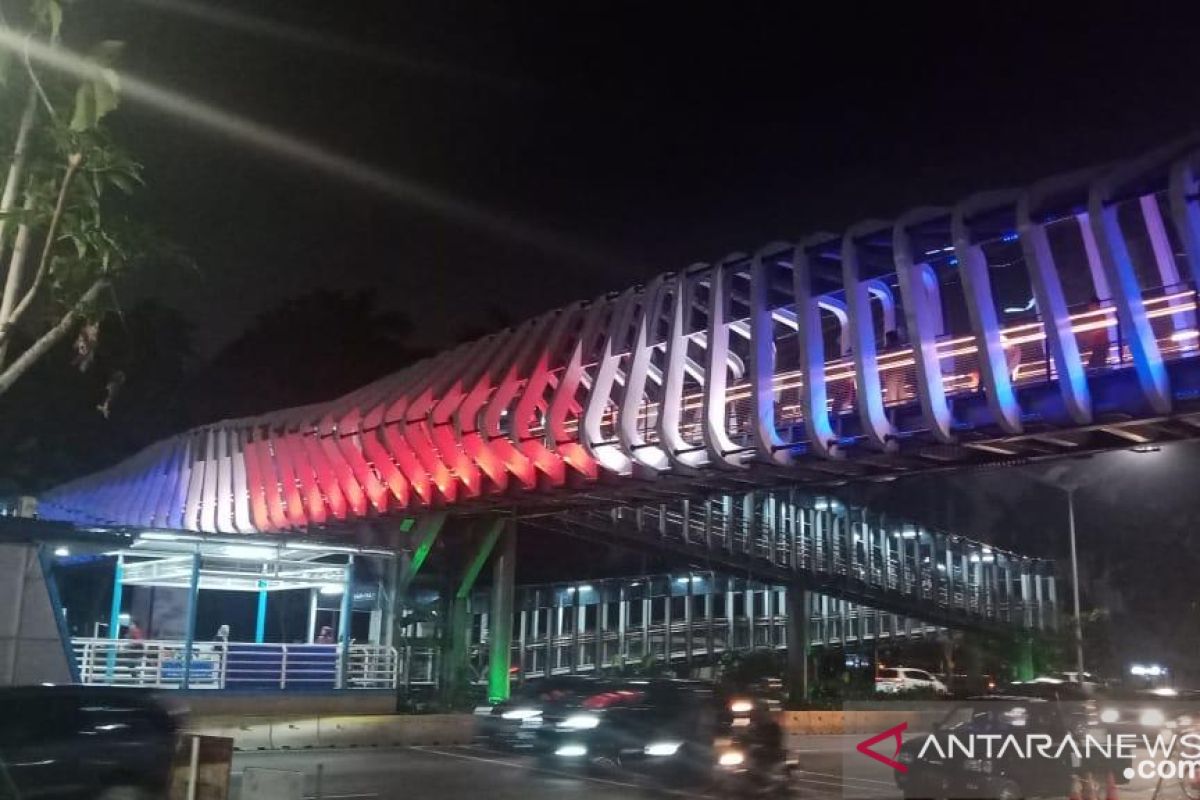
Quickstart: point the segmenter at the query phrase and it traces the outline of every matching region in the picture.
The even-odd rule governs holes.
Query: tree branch
[[[5,370],[0,375],[0,395],[5,394],[26,371],[68,334],[87,306],[97,298],[109,285],[108,278],[98,278],[69,311],[50,329],[28,348]]]
[[[12,157],[0,201],[0,212],[6,213],[11,211],[16,202],[17,193],[21,185],[25,167],[29,155],[31,134],[37,110],[37,96],[34,87],[30,86],[25,106],[19,123]],[[0,217],[0,253],[4,251],[6,229],[8,221],[7,217]],[[8,289],[6,284],[6,297],[8,294]]]
[[[0,330],[4,330],[6,326],[5,321],[11,314],[13,304],[16,299],[15,295],[20,289],[21,277],[28,251],[31,234],[31,227],[27,217],[19,224],[14,242],[9,265],[9,275],[13,284],[12,295],[4,298],[7,307],[0,305]],[[8,341],[3,339],[0,343],[0,369],[4,366],[6,360]],[[34,199],[32,192],[28,192],[23,208],[27,213],[32,210]]]
[[[46,108],[48,113],[52,119],[57,117],[56,110],[51,102],[33,68],[30,59],[28,49],[28,42],[32,34],[26,38],[26,45],[23,49],[23,60],[32,84]]]
[[[57,231],[65,204],[66,195],[70,184],[82,161],[81,153],[73,153],[68,158],[67,170],[61,183],[54,211],[46,235],[37,271],[29,288],[0,330],[0,345],[6,341],[11,331],[33,300],[46,274]]]

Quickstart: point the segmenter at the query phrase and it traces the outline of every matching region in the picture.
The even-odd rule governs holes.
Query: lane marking
[[[794,782],[812,786],[826,786],[837,787],[843,790],[851,789],[857,792],[875,793],[879,796],[886,796],[890,794],[881,788],[858,786],[849,786],[842,782],[800,777],[796,777]]]
[[[835,778],[843,782],[848,781],[854,781],[875,784],[890,787],[895,787],[894,782],[884,781],[876,779],[864,778],[853,776],[846,776],[832,773],[801,769],[795,770],[799,774],[815,775]]]
[[[483,757],[435,749],[428,746],[412,746],[412,750],[465,760],[498,765],[570,779],[640,790],[648,788],[643,784],[638,784],[618,781],[574,773],[563,772],[530,765],[523,763]],[[664,789],[657,789],[660,793],[679,797],[700,798],[707,800],[718,800],[710,795],[692,794],[676,790]]]

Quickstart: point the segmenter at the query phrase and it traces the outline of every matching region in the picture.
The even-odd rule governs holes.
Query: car
[[[727,704],[721,692],[713,684],[701,681],[665,679],[618,681],[582,701],[579,707],[564,715],[547,718],[539,733],[545,743],[543,750],[558,768],[583,767],[604,770],[618,770],[675,783],[707,778],[715,761],[714,749],[717,736],[728,729]]]
[[[1148,690],[1114,688],[1105,690],[1097,695],[1096,702],[1099,707],[1098,719],[1110,733],[1134,735],[1168,733],[1176,728],[1187,729],[1193,727],[1198,717],[1195,702],[1173,689],[1163,688]]]
[[[956,702],[930,734],[914,736],[902,744],[895,759],[904,767],[894,772],[894,779],[905,798],[994,798],[1002,800],[1031,797],[1064,797],[1070,795],[1076,775],[1112,775],[1117,782],[1128,782],[1122,771],[1131,763],[1114,755],[1108,758],[1094,755],[1079,757],[1064,749],[1022,752],[1003,743],[1008,741],[1029,742],[1032,737],[1049,737],[1045,741],[1061,741],[1070,736],[1081,742],[1085,733],[1099,733],[1091,725],[1090,714],[1081,702],[1061,700],[1033,691],[1027,693],[990,695]]]
[[[545,744],[545,740],[538,736],[538,732],[549,719],[551,724],[564,718],[579,707],[586,698],[602,693],[614,685],[612,681],[590,677],[567,675],[532,680],[516,688],[509,699],[496,705],[477,709],[477,736],[487,745],[496,749],[535,751]]]
[[[0,764],[18,798],[101,798],[107,800],[165,797],[176,742],[177,726],[174,716],[149,693],[138,689],[78,686],[43,686],[0,689]]]
[[[939,695],[945,695],[949,693],[947,686],[938,678],[925,670],[911,667],[891,667],[878,670],[875,683],[875,691],[879,693],[894,694],[902,692],[926,690]]]

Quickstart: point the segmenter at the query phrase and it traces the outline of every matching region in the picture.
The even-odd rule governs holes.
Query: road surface
[[[237,800],[242,776],[248,767],[298,771],[305,775],[306,797],[317,797],[317,774],[320,767],[320,795],[323,800],[389,800],[393,798],[443,800],[610,800],[653,797],[692,798],[723,800],[710,790],[660,792],[621,774],[597,777],[542,768],[529,756],[494,751],[480,746],[422,747],[284,751],[235,754],[231,798]],[[791,736],[788,747],[800,765],[794,796],[806,800],[899,800],[890,769],[854,753],[860,735]],[[1137,778],[1129,785],[1120,788],[1119,800],[1187,800],[1176,781],[1167,781],[1155,792],[1156,781]],[[853,766],[843,775],[844,762]],[[1105,798],[1102,785],[1097,800]]]
[[[556,800],[614,800],[618,798],[665,796],[718,799],[702,790],[689,792],[657,792],[620,774],[596,777],[540,768],[531,757],[472,746],[286,751],[236,754],[233,767],[234,798],[238,797],[241,778],[247,767],[301,771],[305,776],[306,795],[317,796],[317,770],[321,767],[321,797],[325,800],[370,800],[392,798],[432,798],[436,800]],[[852,790],[843,791],[841,776],[842,757],[862,737],[854,736],[795,736],[790,743],[803,771],[798,776],[798,796],[819,800],[840,800],[844,798],[883,799],[897,796],[888,769],[882,765],[868,778],[854,777]]]

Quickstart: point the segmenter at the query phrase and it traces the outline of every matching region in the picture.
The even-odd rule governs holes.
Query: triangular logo
[[[907,767],[895,760],[899,753],[902,743],[902,734],[907,728],[907,721],[902,723],[861,742],[856,745],[857,751],[900,772],[907,772]],[[891,757],[886,756],[871,749],[873,745],[892,738],[895,742],[895,748]]]

